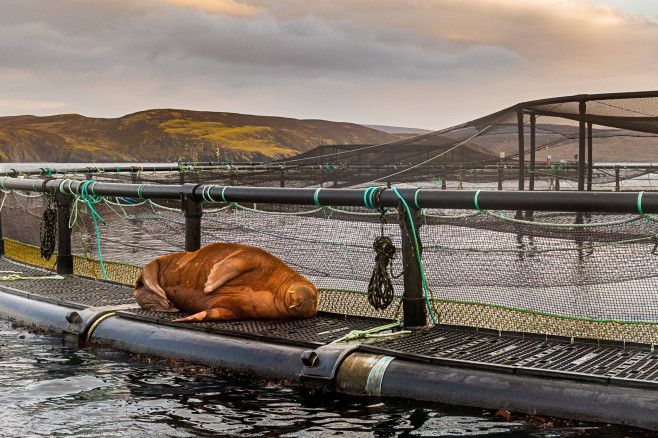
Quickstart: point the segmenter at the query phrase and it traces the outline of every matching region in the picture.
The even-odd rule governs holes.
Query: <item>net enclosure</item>
[[[416,208],[418,228],[411,229],[405,219],[406,210],[414,210],[414,196],[407,196],[407,209],[388,208],[377,210],[367,202],[368,190],[356,192],[367,201],[361,206],[323,206],[323,190],[314,190],[314,203],[301,205],[285,203],[233,201],[228,189],[225,203],[216,185],[212,191],[203,189],[200,245],[221,241],[239,243],[261,247],[278,257],[317,285],[321,292],[319,309],[334,313],[395,319],[404,318],[402,300],[409,263],[402,255],[406,242],[417,240],[424,278],[423,299],[427,306],[427,323],[468,326],[503,331],[653,344],[658,342],[657,270],[658,266],[658,229],[656,219],[642,211],[641,201],[637,213],[583,213],[482,209],[482,193],[476,192],[471,208]],[[122,196],[94,196],[93,200],[74,191],[64,190],[74,203],[65,225],[71,228],[75,273],[132,285],[142,266],[157,256],[186,249],[186,215],[178,201]],[[58,253],[48,260],[41,257],[43,220],[51,194],[4,189],[2,205],[2,224],[7,256],[54,269]],[[393,300],[385,309],[374,309],[368,301],[368,290],[377,256],[372,243],[383,235],[390,238],[397,251],[388,267],[393,291]],[[428,189],[420,192],[447,194],[451,193]],[[139,185],[146,192],[149,186]]]
[[[58,252],[49,261],[42,258],[44,215],[50,201],[46,176],[64,182],[52,190],[66,196],[73,205],[63,220],[70,229],[75,273],[131,285],[144,265],[157,256],[190,248],[186,239],[189,212],[180,200],[184,187],[196,187],[196,206],[201,209],[199,243],[236,242],[266,249],[315,283],[321,291],[320,309],[329,312],[396,319],[404,317],[403,296],[409,271],[417,264],[427,323],[471,326],[484,329],[653,344],[658,343],[658,228],[655,217],[642,208],[642,192],[653,191],[655,154],[658,150],[658,92],[574,96],[522,103],[459,126],[383,145],[327,145],[276,163],[183,163],[170,169],[146,170],[141,166],[100,172],[89,169],[84,175],[61,172],[35,172],[13,187],[2,178],[2,226],[7,256],[54,269]],[[567,208],[517,208],[502,204],[478,205],[477,194],[536,189],[537,199],[547,199],[540,190],[590,189],[594,191],[633,191],[633,208],[615,212],[596,209],[596,192],[580,199],[595,205],[580,213]],[[458,192],[471,198],[458,206],[438,205],[421,209],[413,195],[397,208],[376,209],[368,197],[372,187],[388,187],[385,197],[411,187],[453,200]],[[384,268],[393,290],[393,301],[383,309],[373,309],[367,297],[378,255],[372,244],[383,236],[389,237],[396,251]],[[304,203],[245,196],[239,199],[230,196],[234,187],[279,190],[302,188],[316,196]],[[132,187],[133,195],[84,193],[79,190],[84,181],[101,184],[112,182]],[[328,190],[357,189],[362,203],[321,202]],[[151,188],[166,186],[178,193],[168,200],[150,197]],[[29,177],[37,181],[30,190]],[[414,212],[411,222],[405,215]]]

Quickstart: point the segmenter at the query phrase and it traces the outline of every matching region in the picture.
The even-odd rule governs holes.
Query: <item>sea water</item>
[[[496,411],[442,405],[415,401],[343,396],[307,392],[295,386],[226,375],[212,368],[176,361],[136,355],[99,346],[80,348],[62,345],[61,338],[36,330],[31,330],[0,318],[0,437],[201,437],[206,436],[235,437],[323,437],[330,436],[379,437],[484,436],[491,437],[652,436],[650,432],[610,425],[573,422],[555,422],[550,419],[530,419],[526,416],[513,416],[509,419],[496,417]]]

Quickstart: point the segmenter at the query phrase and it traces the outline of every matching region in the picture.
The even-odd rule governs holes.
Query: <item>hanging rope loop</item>
[[[375,309],[382,310],[387,308],[393,300],[394,296],[394,292],[392,282],[389,274],[388,267],[392,262],[396,249],[390,238],[382,235],[377,237],[372,244],[376,254],[375,265],[368,286],[368,301]]]
[[[56,195],[53,191],[48,197],[48,202],[45,210],[43,214],[40,226],[40,249],[41,257],[46,260],[50,260],[55,250],[57,225],[57,211],[56,206],[57,204]]]

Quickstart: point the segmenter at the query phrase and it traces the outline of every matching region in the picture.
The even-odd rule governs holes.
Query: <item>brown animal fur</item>
[[[157,258],[145,266],[135,282],[135,294],[138,304],[144,309],[157,311],[195,313],[191,316],[174,321],[200,321],[261,318],[268,319],[300,318],[314,316],[318,309],[318,291],[311,282],[286,265],[283,261],[259,248],[231,243],[213,243],[193,252],[178,252]]]

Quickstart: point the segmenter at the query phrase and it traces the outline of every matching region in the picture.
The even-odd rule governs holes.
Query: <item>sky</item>
[[[652,0],[123,0],[0,0],[0,116],[28,114],[41,115],[76,113],[92,117],[115,117],[152,108],[177,108],[412,127],[437,130],[474,119],[522,101],[575,94],[651,90],[658,89],[658,2]]]

